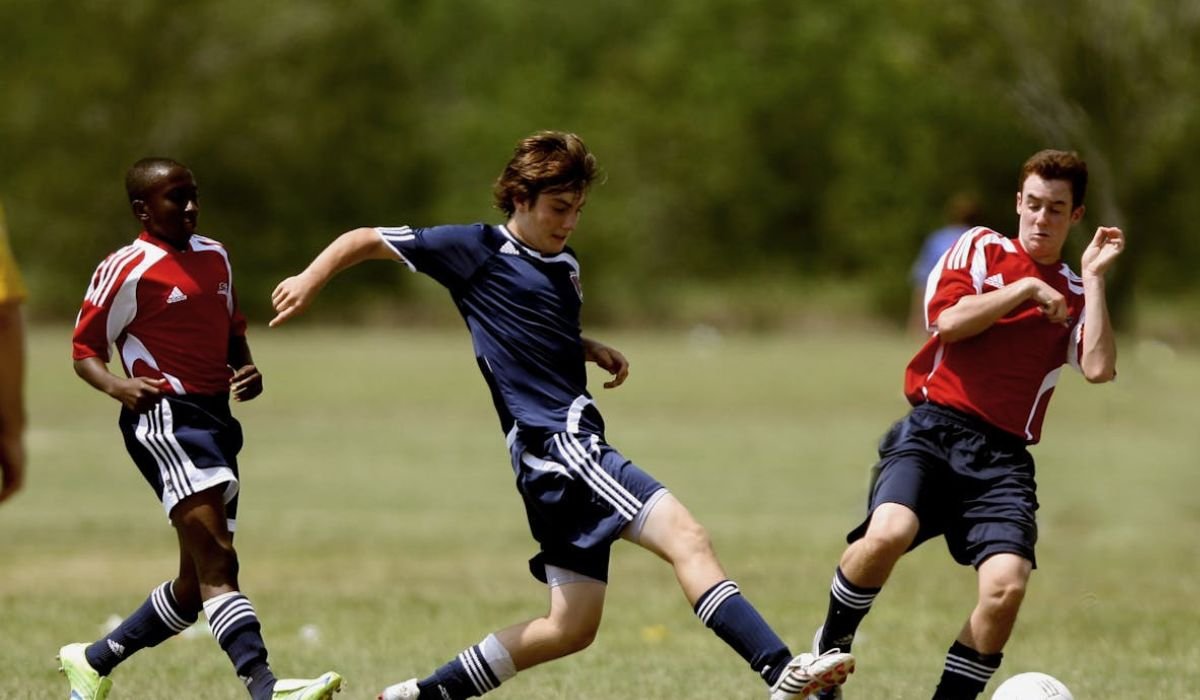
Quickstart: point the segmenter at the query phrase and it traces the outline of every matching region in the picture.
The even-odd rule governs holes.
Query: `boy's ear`
[[[135,199],[131,201],[131,209],[134,216],[141,221],[146,221],[149,217],[149,215],[145,201],[140,199]]]

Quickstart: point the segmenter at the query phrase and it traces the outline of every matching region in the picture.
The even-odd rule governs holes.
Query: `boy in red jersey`
[[[173,159],[153,158],[137,161],[126,174],[126,187],[133,213],[144,229],[134,242],[107,257],[94,272],[72,336],[75,372],[90,385],[122,403],[119,421],[127,450],[159,498],[178,536],[181,563],[177,577],[156,587],[142,606],[110,633],[92,644],[68,644],[58,654],[70,683],[72,700],[99,700],[109,695],[111,669],[140,649],[157,645],[195,623],[202,608],[214,637],[229,657],[254,700],[310,700],[329,697],[341,687],[341,677],[331,671],[314,680],[277,680],[270,669],[257,615],[238,585],[239,562],[232,544],[239,490],[237,456],[242,444],[241,426],[230,412],[229,399],[248,401],[262,393],[262,377],[252,360],[245,334],[247,324],[237,305],[228,255],[220,242],[197,235],[198,189],[191,171]],[[112,375],[106,367],[110,346],[116,345],[127,377]]]
[[[1100,226],[1081,258],[1081,277],[1059,257],[1070,228],[1083,217],[1087,167],[1074,153],[1046,150],[1033,155],[1022,167],[1016,201],[1020,229],[1016,241],[981,226],[967,230],[930,272],[925,297],[925,324],[933,334],[907,367],[904,393],[914,407],[881,441],[867,520],[851,532],[832,584],[828,614],[813,646],[849,651],[856,631],[900,557],[926,540],[942,534],[955,561],[978,569],[979,600],[947,655],[934,700],[975,699],[998,668],[1035,563],[1037,499],[1033,460],[1026,447],[1039,441],[1046,407],[1063,365],[1069,363],[1095,384],[1115,377],[1116,348],[1106,303],[1104,275],[1125,247],[1121,229]],[[840,698],[840,688],[817,697]]]

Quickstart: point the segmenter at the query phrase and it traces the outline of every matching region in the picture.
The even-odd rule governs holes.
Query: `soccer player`
[[[24,435],[26,416],[24,401],[24,329],[21,314],[21,305],[25,297],[24,287],[8,244],[3,208],[0,206],[0,504],[13,495],[23,486],[25,467]]]
[[[87,383],[121,403],[119,424],[128,453],[158,496],[179,540],[180,560],[178,575],[154,588],[144,603],[114,630],[93,643],[64,645],[59,656],[75,700],[99,700],[109,695],[111,670],[140,649],[155,646],[195,623],[202,609],[215,639],[229,657],[253,700],[309,700],[332,697],[343,681],[332,671],[312,680],[275,680],[255,610],[238,585],[239,562],[233,543],[239,489],[237,456],[243,441],[240,425],[230,412],[229,400],[250,401],[263,391],[262,375],[253,363],[245,334],[247,324],[237,305],[228,253],[218,241],[195,234],[199,209],[197,186],[190,169],[171,159],[151,158],[138,161],[127,171],[126,187],[133,214],[144,229],[136,240],[107,257],[96,270],[79,313],[72,341],[75,372]],[[115,343],[127,376],[121,377],[108,372],[109,348]]]
[[[604,421],[586,386],[585,362],[593,362],[614,376],[604,387],[617,387],[626,380],[630,364],[618,350],[581,335],[580,312],[583,299],[579,262],[567,243],[578,222],[597,171],[595,159],[577,135],[542,131],[521,141],[494,186],[495,205],[508,217],[504,225],[487,224],[356,229],[340,235],[299,275],[283,280],[274,291],[275,326],[303,311],[335,273],[369,259],[394,260],[445,285],[468,327],[479,367],[491,392],[531,530],[541,549],[530,561],[531,573],[549,587],[549,610],[545,615],[491,633],[422,680],[412,679],[384,689],[381,699],[459,700],[485,694],[524,669],[583,650],[594,640],[603,610],[611,545],[619,538],[638,544],[668,562],[699,619],[742,656],[765,682],[771,699],[803,698],[817,689],[840,684],[853,669],[853,657],[836,651],[817,658],[806,653],[794,656],[722,570],[706,532],[674,495],[606,442]]]
[[[933,334],[907,366],[904,391],[913,408],[882,439],[865,522],[851,532],[832,583],[827,617],[814,642],[815,649],[851,648],[856,631],[901,555],[929,539],[942,534],[955,561],[977,568],[979,600],[949,650],[935,700],[976,699],[999,666],[1035,563],[1037,497],[1034,462],[1026,446],[1038,443],[1049,400],[1064,363],[1080,370],[1089,383],[1109,382],[1115,375],[1116,348],[1106,303],[1105,274],[1125,247],[1121,229],[1100,226],[1082,256],[1079,276],[1060,257],[1069,229],[1083,217],[1087,166],[1075,153],[1047,150],[1034,154],[1021,169],[1016,197],[1018,236],[1014,240],[981,226],[965,232],[930,272],[925,299],[926,324]],[[818,697],[840,698],[840,689]]]

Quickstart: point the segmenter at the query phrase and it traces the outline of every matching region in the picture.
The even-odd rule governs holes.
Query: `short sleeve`
[[[376,229],[384,240],[412,270],[429,275],[447,288],[454,288],[460,286],[470,279],[493,253],[487,234],[487,227],[481,224],[467,226],[453,225],[424,228],[412,228],[408,227],[390,228],[382,227]]]
[[[998,257],[1015,250],[1011,241],[1005,237],[989,229],[978,227],[964,232],[958,239],[942,256],[931,272],[926,289],[925,304],[927,327],[933,329],[940,314],[954,305],[965,296],[982,293],[985,280],[991,274],[989,270]]]
[[[109,310],[100,297],[105,282],[107,260],[93,274],[88,290],[77,317],[72,339],[72,360],[80,360],[89,357],[98,357],[106,362],[110,359],[110,349],[111,341],[107,333]]]
[[[132,289],[127,284],[146,261],[146,256],[136,246],[130,246],[111,255],[99,265],[92,277],[77,317],[72,340],[74,361],[96,356],[107,362],[110,358],[110,348],[124,329],[132,320],[136,311],[136,303]]]

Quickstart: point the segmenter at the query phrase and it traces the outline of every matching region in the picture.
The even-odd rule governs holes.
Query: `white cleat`
[[[384,689],[378,696],[377,700],[416,700],[419,696],[420,692],[417,679],[413,678],[398,684],[392,685]]]
[[[852,655],[834,649],[818,656],[807,653],[802,653],[794,657],[787,665],[782,675],[770,689],[769,700],[804,700],[815,692],[842,685],[855,668],[855,661]]]
[[[812,696],[812,700],[843,700],[843,695],[841,685],[837,685],[816,692],[816,694]],[[820,656],[820,643],[823,631],[823,626],[819,626],[815,632],[812,644],[812,652],[814,656]],[[839,651],[837,648],[833,651]]]

